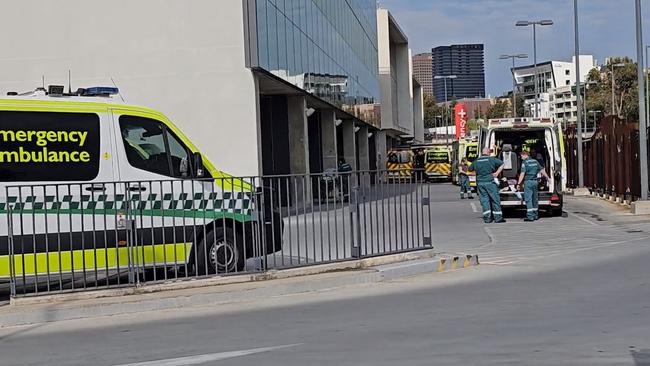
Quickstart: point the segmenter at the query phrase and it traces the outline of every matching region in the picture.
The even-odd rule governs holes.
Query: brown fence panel
[[[600,120],[593,136],[588,140],[584,140],[584,163],[585,185],[597,193],[614,195],[630,200],[634,200],[640,196],[640,172],[638,123],[625,121],[615,116],[609,116]],[[569,126],[565,129],[568,187],[577,187],[578,183],[577,154],[577,132],[575,126]]]

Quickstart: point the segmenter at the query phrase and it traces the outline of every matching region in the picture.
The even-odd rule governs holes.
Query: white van
[[[0,279],[7,280],[11,275],[18,280],[36,277],[38,282],[60,280],[82,274],[85,279],[119,275],[130,269],[162,268],[189,275],[242,271],[247,258],[273,253],[281,248],[282,221],[278,211],[266,204],[260,213],[258,182],[253,177],[249,180],[234,178],[216,169],[169,119],[155,110],[122,104],[109,96],[118,92],[116,88],[95,88],[81,89],[73,95],[64,95],[60,87],[50,87],[48,91],[41,89],[29,94],[0,97]]]
[[[526,207],[522,199],[523,195],[515,193],[512,183],[520,173],[521,161],[520,153],[524,148],[532,151],[531,158],[537,159],[552,179],[548,182],[540,180],[539,202],[540,208],[551,211],[553,215],[561,215],[563,206],[563,193],[566,188],[566,165],[564,153],[564,143],[561,125],[550,118],[504,118],[489,120],[486,125],[482,126],[479,135],[480,150],[487,146],[492,149],[496,157],[503,158],[505,154],[503,150],[511,150],[509,157],[509,163],[504,171],[499,189],[503,208],[514,207]]]

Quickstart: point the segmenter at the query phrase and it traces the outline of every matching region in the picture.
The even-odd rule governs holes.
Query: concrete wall
[[[321,115],[321,123],[323,155],[323,170],[337,170],[338,166],[336,120],[335,110],[331,109],[325,109],[320,111]]]
[[[407,42],[406,44],[399,44],[395,46],[397,87],[398,101],[398,118],[397,123],[401,130],[404,130],[408,135],[413,135],[414,131],[413,119],[412,84],[412,72],[410,52]]]
[[[0,63],[0,93],[29,91],[41,85],[41,76],[45,75],[45,83],[67,85],[68,70],[72,70],[72,88],[96,85],[112,86],[111,77],[120,89],[127,103],[147,106],[162,111],[179,126],[218,168],[236,175],[258,174],[259,168],[256,83],[251,71],[245,67],[244,35],[242,2],[238,0],[219,1],[209,0],[178,1],[174,0],[115,0],[104,2],[80,0],[35,0],[3,3],[0,33],[4,35]]]
[[[391,70],[391,59],[389,21],[388,11],[384,9],[379,9],[377,17],[378,37],[378,56],[379,74],[381,98],[381,129],[393,128],[394,115]]]
[[[413,112],[414,134],[415,141],[419,143],[424,143],[424,121],[423,98],[423,88],[418,84],[414,83],[413,90]]]
[[[381,128],[387,130],[394,130],[397,134],[413,135],[414,131],[413,120],[412,89],[412,62],[408,45],[408,40],[387,10],[379,9],[377,14],[378,34],[378,55],[381,101]]]

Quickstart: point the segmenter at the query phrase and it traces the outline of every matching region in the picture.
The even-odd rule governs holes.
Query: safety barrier
[[[94,183],[8,186],[0,200],[0,212],[6,212],[7,219],[0,223],[0,277],[13,297],[142,285],[167,281],[255,272],[319,264],[408,251],[431,247],[431,219],[429,207],[429,185],[418,180],[419,174],[403,176],[392,171],[359,172],[253,177]]]
[[[640,179],[639,142],[638,123],[624,121],[615,116],[609,116],[599,121],[596,131],[591,138],[583,141],[584,153],[584,168],[585,186],[598,194],[618,197],[629,202],[637,199],[640,195]],[[578,186],[577,133],[575,125],[566,129],[568,180],[568,186],[574,188]]]

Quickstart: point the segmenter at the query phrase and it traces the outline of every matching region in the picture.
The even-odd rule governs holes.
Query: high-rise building
[[[575,64],[575,57],[570,61],[551,61],[539,62],[536,67],[532,65],[526,65],[517,67],[512,70],[517,86],[517,94],[524,97],[524,112],[526,116],[535,116],[536,96],[538,92],[537,103],[537,116],[542,117],[553,117],[564,123],[572,124],[577,121],[577,99],[572,87],[576,85]],[[598,65],[593,55],[580,55],[580,81],[584,83],[590,70]],[[535,88],[535,79],[537,80],[538,88]]]
[[[433,95],[433,74],[432,53],[422,53],[414,56],[412,60],[413,64],[413,77],[419,82],[422,87],[423,93],[429,95]]]
[[[453,99],[484,97],[485,95],[484,49],[484,44],[465,44],[461,45],[442,46],[432,49],[433,92],[438,102],[447,101]],[[456,78],[443,78],[435,79],[436,76],[453,76]],[[445,81],[446,83],[447,94],[445,98]]]

